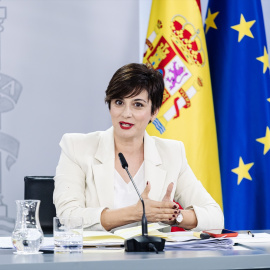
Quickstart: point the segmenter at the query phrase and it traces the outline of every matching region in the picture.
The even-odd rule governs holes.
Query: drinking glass
[[[54,217],[53,223],[54,235],[54,240],[55,252],[61,253],[64,252],[74,253],[77,252],[82,252],[83,248],[83,218],[81,217],[64,217],[62,218]]]

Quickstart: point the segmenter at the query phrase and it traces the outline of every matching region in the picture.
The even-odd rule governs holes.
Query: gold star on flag
[[[219,13],[220,12],[218,12],[211,14],[210,8],[209,10],[208,8],[208,13],[207,17],[205,21],[206,27],[206,34],[211,26],[212,28],[217,29],[217,27],[214,21],[216,17]]]
[[[252,26],[256,21],[256,20],[251,21],[247,22],[244,17],[242,13],[240,19],[240,24],[231,27],[231,28],[239,32],[238,38],[238,42],[240,42],[245,35],[250,37],[253,38],[255,38],[254,37],[250,29]]]
[[[270,102],[270,98],[268,98],[267,101]]]
[[[244,164],[244,163],[241,156],[239,159],[239,166],[237,168],[230,170],[233,172],[238,175],[238,179],[237,184],[239,185],[241,182],[243,178],[245,178],[249,180],[253,180],[252,179],[249,173],[250,168],[254,165],[254,163]]]
[[[256,58],[258,60],[262,62],[263,64],[263,73],[265,73],[267,69],[268,67],[269,69],[269,57],[267,53],[266,47],[264,47],[264,55],[260,57]],[[268,100],[269,102],[269,99]]]
[[[264,153],[263,153],[264,155],[269,151],[270,147],[270,131],[268,127],[267,126],[266,131],[265,137],[259,138],[255,140],[259,142],[263,144],[264,144]]]

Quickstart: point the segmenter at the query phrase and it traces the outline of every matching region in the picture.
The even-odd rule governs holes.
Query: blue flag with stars
[[[234,230],[257,229],[270,229],[270,92],[269,59],[261,4],[260,0],[239,1],[231,0],[221,1],[209,0],[205,23],[205,30],[209,60],[217,130],[218,144],[222,186],[223,206],[226,228]]]

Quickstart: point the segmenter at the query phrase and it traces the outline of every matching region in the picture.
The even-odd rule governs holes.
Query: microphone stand
[[[139,197],[143,207],[143,212],[141,224],[142,224],[142,235],[140,236],[133,237],[125,240],[124,244],[125,248],[125,251],[130,252],[145,252],[154,251],[158,254],[158,251],[163,251],[165,244],[165,239],[159,237],[149,236],[148,235],[147,219],[145,213],[145,207],[144,202],[131,175],[130,174],[128,169],[128,165],[122,153],[118,154],[122,166],[126,171]]]

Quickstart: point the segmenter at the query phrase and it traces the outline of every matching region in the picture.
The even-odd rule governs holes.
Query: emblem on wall
[[[16,161],[18,157],[19,147],[20,144],[19,141],[10,135],[4,132],[4,128],[2,125],[1,120],[2,114],[12,111],[15,107],[21,94],[22,88],[21,84],[13,78],[0,72],[0,232],[12,232],[14,225],[14,219],[8,217],[8,206],[4,202],[4,197],[2,188],[3,178],[3,169],[10,170],[12,166]],[[6,7],[0,7],[0,34],[4,29],[2,24],[6,18]]]

